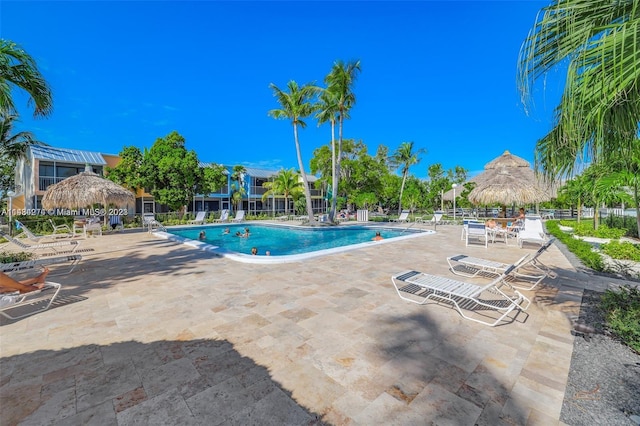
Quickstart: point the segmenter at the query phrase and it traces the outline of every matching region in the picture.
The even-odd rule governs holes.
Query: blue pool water
[[[394,229],[378,227],[354,226],[348,226],[325,228],[304,228],[248,223],[223,226],[203,226],[184,228],[168,229],[168,233],[193,240],[198,240],[200,231],[205,231],[206,237],[203,242],[234,252],[246,254],[251,254],[252,247],[256,247],[259,255],[265,255],[267,250],[272,256],[294,255],[367,242],[371,242],[377,230],[385,240],[410,234],[425,233],[422,231],[402,228]],[[242,238],[235,236],[236,231],[244,232],[244,228],[249,228],[251,235],[247,238]],[[230,234],[222,233],[225,228],[229,228]]]

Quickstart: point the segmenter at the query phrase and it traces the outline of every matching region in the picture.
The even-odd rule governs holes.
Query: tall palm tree
[[[283,169],[278,172],[278,173],[273,180],[263,183],[263,187],[268,190],[262,196],[263,201],[272,196],[283,195],[285,202],[285,214],[288,214],[289,210],[288,201],[290,196],[295,199],[304,192],[302,183],[299,179],[299,175],[292,169],[287,170]]]
[[[234,207],[236,211],[241,209],[243,199],[246,194],[244,176],[246,172],[246,168],[241,165],[235,165],[232,170],[231,179],[233,182],[231,185],[232,196],[232,200]]]
[[[522,45],[519,60],[519,86],[525,106],[529,103],[532,83],[553,69],[568,64],[565,88],[560,102],[556,109],[554,128],[536,145],[536,166],[549,176],[571,174],[583,159],[595,163],[632,148],[640,120],[640,53],[640,38],[637,31],[640,26],[640,3],[635,0],[612,1],[608,0],[554,0],[551,5],[543,8],[535,25]]]
[[[331,171],[332,175],[331,192],[332,203],[337,194],[335,190],[337,186],[338,177],[336,173],[336,157],[335,134],[335,125],[338,118],[338,99],[335,93],[327,88],[322,90],[322,92],[319,98],[319,102],[317,106],[319,110],[316,116],[319,126],[329,121],[331,126],[331,156],[332,166]],[[332,207],[329,212],[329,218],[332,223],[334,220],[335,212]]]
[[[391,161],[394,166],[401,168],[403,177],[400,191],[398,213],[402,212],[402,197],[406,180],[409,170],[412,165],[418,164],[420,160],[419,155],[427,152],[423,147],[414,152],[414,141],[409,142],[403,142],[394,153],[391,158]]]
[[[325,78],[327,89],[335,99],[338,118],[338,144],[335,165],[335,174],[336,178],[332,188],[333,194],[331,205],[330,217],[334,218],[336,213],[337,205],[337,198],[339,185],[341,160],[342,156],[343,126],[344,120],[349,118],[349,112],[356,102],[356,97],[353,91],[353,87],[358,75],[361,70],[360,61],[357,60],[346,63],[342,61],[336,61],[333,66],[330,72]]]
[[[8,40],[0,39],[0,112],[6,114],[13,114],[17,112],[13,101],[12,92],[13,87],[17,87],[26,91],[30,98],[29,105],[34,104],[34,116],[40,116],[44,117],[51,114],[53,107],[51,90],[40,72],[34,59],[16,44]]]
[[[301,176],[303,181],[307,212],[310,222],[314,222],[314,216],[309,185],[302,158],[298,135],[298,126],[305,128],[306,124],[303,119],[313,114],[315,110],[312,100],[319,92],[319,88],[311,84],[307,84],[300,86],[293,80],[287,84],[288,91],[283,91],[271,82],[270,87],[281,107],[280,109],[273,109],[268,112],[268,115],[276,119],[287,119],[291,121],[293,128],[297,157]]]

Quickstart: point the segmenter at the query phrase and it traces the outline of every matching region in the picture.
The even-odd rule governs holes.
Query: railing
[[[61,177],[54,177],[40,176],[39,179],[39,185],[38,189],[41,191],[45,191],[48,187],[63,180],[64,179],[66,178]]]

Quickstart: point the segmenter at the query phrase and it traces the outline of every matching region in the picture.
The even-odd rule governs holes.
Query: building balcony
[[[48,187],[65,179],[64,177],[58,177],[40,176],[39,179],[39,183],[38,190],[41,191],[46,191]]]

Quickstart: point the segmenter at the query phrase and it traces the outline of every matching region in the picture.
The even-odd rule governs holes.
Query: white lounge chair
[[[72,231],[70,227],[66,224],[56,225],[51,218],[49,220],[50,223],[53,228],[53,234],[55,237],[59,237],[72,236]]]
[[[228,209],[225,209],[221,210],[220,218],[214,220],[214,222],[222,223],[230,221],[229,220],[229,211]]]
[[[531,256],[527,254],[518,262],[519,266],[512,273],[513,280],[508,280],[512,287],[524,290],[531,290],[537,286],[545,277],[556,278],[556,274],[538,260],[539,256],[545,252],[555,239],[551,239]],[[478,277],[489,277],[493,278],[504,273],[511,265],[506,263],[464,255],[460,254],[446,258],[451,272],[457,275],[473,278]]]
[[[541,246],[547,242],[547,239],[544,230],[541,217],[539,216],[526,216],[524,224],[524,229],[519,230],[517,234],[517,240],[518,246],[522,248],[524,242],[539,243]]]
[[[391,222],[405,223],[409,221],[408,217],[410,212],[409,210],[402,210],[402,211],[398,218],[392,219],[390,219],[390,223]]]
[[[236,213],[235,217],[230,221],[235,222],[242,222],[246,219],[244,219],[245,215],[245,211],[243,210],[237,210]]]
[[[190,221],[190,224],[203,224],[206,218],[206,211],[201,211],[197,212],[195,219]]]
[[[61,289],[61,284],[46,281],[42,289],[37,289],[31,292],[22,294],[18,292],[10,293],[3,293],[0,297],[0,314],[12,320],[21,318],[45,311],[50,307]],[[17,312],[13,313],[14,309]]]
[[[14,272],[19,272],[28,270],[43,266],[48,266],[66,263],[70,263],[68,270],[55,271],[55,275],[66,274],[72,272],[80,261],[82,260],[82,255],[77,254],[59,257],[48,257],[19,262],[7,263],[0,263],[0,271],[5,273]],[[52,272],[49,276],[54,275]]]
[[[155,215],[156,214],[150,213],[143,213],[142,219],[143,227],[146,227],[148,230],[148,232],[152,232],[154,230],[166,230],[166,229],[160,222],[156,220]]]
[[[444,212],[440,211],[434,211],[434,213],[431,219],[431,224],[435,225],[433,226],[445,224],[445,221],[443,220]]]
[[[16,229],[21,230],[25,238],[31,241],[38,243],[43,240],[50,239],[55,239],[55,236],[51,235],[36,235],[27,227],[20,221],[16,220]]]
[[[426,304],[429,299],[436,299],[453,304],[463,318],[490,326],[495,326],[505,319],[513,310],[524,311],[530,306],[531,301],[517,290],[513,290],[505,278],[515,270],[520,265],[517,263],[512,265],[502,274],[497,277],[490,283],[483,286],[459,281],[443,277],[427,274],[417,271],[406,271],[392,276],[392,282],[400,298],[413,303]],[[493,320],[483,320],[466,314],[465,312],[473,313],[477,316],[489,317]],[[501,289],[506,286],[511,289],[512,296]],[[498,319],[493,317],[498,314]]]
[[[51,249],[55,252],[59,253],[58,251],[61,247],[64,251],[75,252],[79,246],[79,241],[71,240],[47,243],[30,244],[26,244],[19,239],[10,236],[1,231],[0,232],[0,236],[4,238],[8,241],[21,248],[24,250],[32,250]],[[72,249],[70,250],[64,250],[65,249]]]
[[[484,244],[486,249],[488,246],[488,242],[489,236],[486,227],[484,223],[468,223],[466,232],[465,245],[468,246],[470,238],[475,238],[480,240],[484,240]]]

